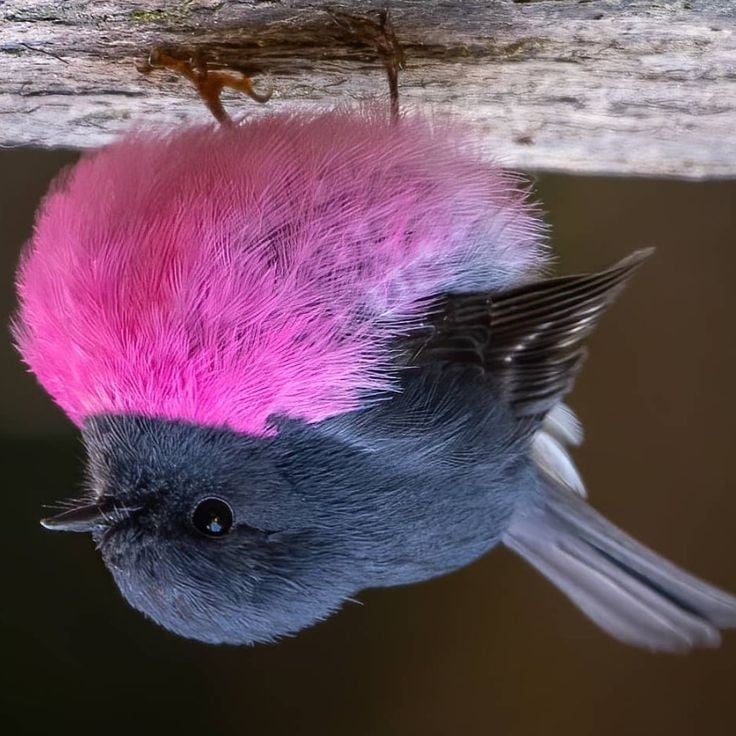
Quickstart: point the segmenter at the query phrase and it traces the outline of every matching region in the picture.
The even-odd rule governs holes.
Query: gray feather
[[[551,485],[533,507],[516,517],[504,537],[504,543],[523,557],[546,576],[596,623],[614,637],[626,643],[654,650],[676,652],[698,647],[714,647],[720,643],[719,628],[736,628],[736,598],[690,575],[637,542],[606,520],[581,499]]]
[[[518,417],[538,416],[540,420],[557,405],[571,389],[576,375],[585,357],[584,341],[595,328],[600,318],[642,263],[653,251],[648,249],[638,251],[608,269],[598,273],[556,278],[539,281],[499,293],[450,294],[442,297],[438,303],[428,309],[427,324],[409,338],[406,344],[415,347],[410,362],[415,365],[437,362],[476,364],[492,376],[503,388],[504,397]]]
[[[542,429],[552,436],[564,445],[578,446],[582,443],[584,434],[582,425],[576,414],[565,404],[558,404],[547,414],[544,420]]]
[[[539,470],[553,482],[583,497],[587,495],[584,484],[576,467],[566,448],[547,430],[546,423],[538,430],[533,439],[531,450],[532,457]]]

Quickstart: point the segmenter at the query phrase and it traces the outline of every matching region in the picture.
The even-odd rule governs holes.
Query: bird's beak
[[[54,516],[42,519],[40,523],[44,528],[55,531],[88,532],[97,531],[106,525],[107,514],[113,509],[100,505],[93,504],[71,509]]]

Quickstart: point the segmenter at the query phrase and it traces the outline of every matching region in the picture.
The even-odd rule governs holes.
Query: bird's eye
[[[225,535],[230,531],[233,524],[233,514],[231,508],[228,503],[218,498],[210,497],[199,502],[192,515],[192,522],[196,530],[205,536],[214,537],[220,537]]]

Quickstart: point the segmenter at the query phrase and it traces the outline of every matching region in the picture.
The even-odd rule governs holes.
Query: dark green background
[[[245,649],[209,647],[179,639],[153,626],[124,604],[87,537],[46,533],[37,525],[44,504],[77,492],[83,455],[76,433],[20,365],[5,331],[0,354],[0,441],[4,486],[2,561],[0,728],[4,734],[49,733],[140,733],[406,735],[525,735],[736,734],[736,632],[727,636],[723,649],[682,656],[652,655],[622,646],[601,634],[536,573],[502,550],[451,576],[410,588],[369,592],[332,620],[279,645]],[[587,440],[576,456],[595,504],[620,525],[672,559],[726,588],[736,590],[736,495],[734,434],[736,358],[736,182],[700,184],[549,176],[539,180],[537,191],[547,210],[562,271],[597,268],[640,246],[655,245],[658,251],[603,322],[571,402],[586,424]],[[51,176],[74,156],[63,152],[0,151],[1,309],[4,324],[13,306],[13,271],[20,245],[30,232],[33,211]]]

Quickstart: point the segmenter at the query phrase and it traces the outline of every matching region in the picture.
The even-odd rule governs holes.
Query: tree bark
[[[51,2],[12,0],[0,3],[0,145],[84,148],[100,146],[130,127],[179,126],[209,116],[190,84],[170,72],[139,73],[152,48],[163,47],[183,58],[197,53],[215,68],[235,69],[253,76],[256,88],[274,87],[273,100],[262,106],[228,92],[223,100],[234,117],[388,96],[381,56],[368,38],[337,21],[329,6],[359,15],[389,5],[393,28],[406,53],[406,68],[399,77],[402,106],[438,116],[451,115],[475,129],[487,153],[509,167],[527,170],[697,178],[735,177],[736,168],[736,3],[732,0],[461,0],[379,0],[328,6],[300,0],[278,2],[194,0],[178,2],[70,0]]]

